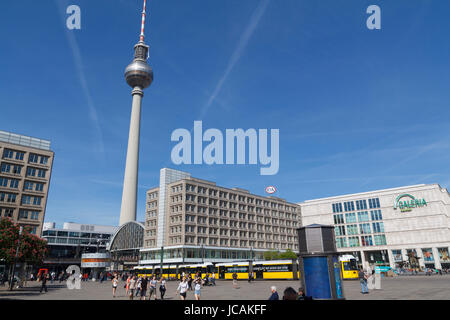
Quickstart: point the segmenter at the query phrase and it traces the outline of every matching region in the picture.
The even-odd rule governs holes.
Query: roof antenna
[[[141,31],[140,38],[140,42],[143,42],[144,40],[144,33],[145,21],[146,11],[145,13],[146,4],[146,0],[144,0],[142,15]]]

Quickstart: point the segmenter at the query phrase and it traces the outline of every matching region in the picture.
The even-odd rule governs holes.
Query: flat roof
[[[431,186],[436,186],[440,187],[439,184],[435,183],[433,184],[422,184],[414,185],[399,187],[384,189],[370,191],[358,193],[348,194],[336,196],[306,200],[302,202],[298,202],[299,205],[309,203],[320,201],[332,200],[350,197],[359,196],[363,196],[375,193],[387,192],[391,192],[405,189],[410,188],[420,187]]]
[[[3,131],[0,130],[0,141],[6,142],[7,143],[19,145],[29,147],[46,150],[50,151],[50,141],[36,138]]]

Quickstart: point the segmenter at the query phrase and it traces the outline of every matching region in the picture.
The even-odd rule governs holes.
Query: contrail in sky
[[[221,91],[222,87],[229,75],[232,70],[244,52],[250,39],[258,25],[260,20],[264,13],[268,5],[270,0],[261,0],[257,7],[253,13],[247,26],[241,36],[237,46],[234,51],[229,61],[224,73],[217,84],[207,103],[203,108],[200,117],[202,119],[214,101],[216,97]]]

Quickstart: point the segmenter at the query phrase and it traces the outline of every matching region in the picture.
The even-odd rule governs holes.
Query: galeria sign
[[[400,194],[396,199],[394,203],[394,209],[400,208],[401,212],[402,212],[412,211],[412,208],[427,206],[427,202],[423,198],[421,199],[417,199],[413,196],[409,194]]]

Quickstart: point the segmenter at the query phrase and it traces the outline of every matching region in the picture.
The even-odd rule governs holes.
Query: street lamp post
[[[161,253],[160,266],[161,278],[163,275],[163,260],[164,252],[164,248],[162,245],[161,249]]]
[[[16,249],[13,265],[12,274],[10,282],[10,285],[9,290],[12,291],[13,289],[14,278],[16,266],[16,260],[18,256],[18,254],[20,243],[20,238],[22,234],[23,228],[23,226],[20,226],[19,233],[18,243]]]
[[[201,252],[200,250],[202,261],[202,265],[204,262],[204,252],[203,243],[201,246]]]

